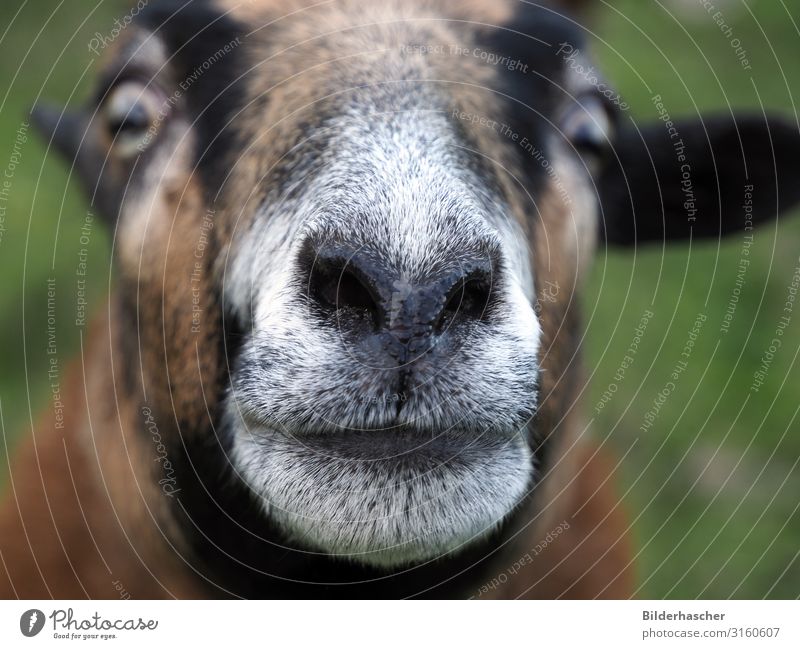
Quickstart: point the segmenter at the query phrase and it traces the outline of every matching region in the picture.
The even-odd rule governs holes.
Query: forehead
[[[554,14],[538,7],[505,3],[435,1],[366,3],[343,0],[311,3],[252,0],[244,3],[231,0],[187,3],[165,0],[148,6],[136,20],[147,34],[147,45],[132,43],[109,68],[147,61],[170,88],[175,88],[193,114],[201,136],[208,135],[209,145],[233,141],[251,141],[269,129],[273,150],[296,137],[299,131],[341,111],[438,110],[458,109],[464,126],[479,125],[477,136],[500,114],[510,94],[521,106],[536,111],[552,91],[541,79],[553,75],[553,40],[561,37],[551,29]],[[508,65],[515,61],[525,72],[511,76]],[[525,36],[520,36],[517,14],[523,15]]]
[[[323,167],[332,172],[332,157],[348,163],[339,178],[354,187],[360,176],[375,180],[376,160],[398,160],[393,153],[417,151],[416,163],[424,165],[437,151],[451,166],[473,174],[471,184],[481,195],[503,196],[525,234],[530,236],[527,214],[537,209],[533,198],[547,181],[543,167],[526,159],[516,141],[541,140],[535,133],[538,115],[547,115],[563,66],[553,56],[564,33],[552,29],[552,13],[531,5],[437,1],[364,3],[341,0],[333,2],[197,2],[189,4],[167,0],[149,5],[137,19],[138,27],[109,67],[109,77],[124,67],[144,64],[186,112],[196,153],[193,168],[214,207],[236,208],[236,229],[242,230],[254,219],[269,192],[279,189],[284,200]],[[462,209],[475,194],[461,201]],[[520,25],[519,6],[525,8]]]

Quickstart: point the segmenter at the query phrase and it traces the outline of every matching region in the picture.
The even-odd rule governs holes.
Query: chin
[[[312,553],[382,569],[392,569],[431,561],[456,553],[490,535],[513,512],[534,485],[532,454],[524,431],[502,436],[482,434],[467,430],[432,433],[405,430],[353,431],[319,434],[305,432],[295,434],[282,430],[240,424],[235,432],[232,458],[235,468],[259,501],[264,515],[283,530],[290,545]]]

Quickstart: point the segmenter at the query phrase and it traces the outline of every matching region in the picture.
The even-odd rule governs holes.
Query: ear
[[[37,105],[31,112],[31,121],[49,147],[53,148],[60,153],[79,178],[89,197],[91,205],[109,221],[113,222],[116,218],[122,193],[115,190],[111,183],[103,182],[105,176],[109,176],[112,172],[109,166],[103,164],[107,156],[107,152],[99,147],[95,138],[91,137],[89,114],[84,111],[68,111],[48,105]]]
[[[609,243],[620,245],[657,241],[707,237],[716,238],[774,218],[800,202],[800,133],[797,126],[779,118],[751,115],[737,117],[728,115],[694,120],[670,121],[665,112],[665,120],[638,130],[635,126],[621,131],[618,135],[608,162],[598,180],[601,213],[600,236]]]
[[[32,122],[46,141],[52,144],[52,146],[68,160],[74,160],[79,148],[81,139],[81,133],[85,128],[85,123],[80,114],[67,112],[50,105],[37,105],[31,112]]]

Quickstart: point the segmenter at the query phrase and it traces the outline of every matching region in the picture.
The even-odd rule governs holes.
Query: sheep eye
[[[606,106],[599,98],[592,96],[579,97],[566,111],[562,119],[562,131],[579,153],[601,158],[610,147],[613,127],[612,121]]]
[[[142,84],[126,80],[113,88],[105,101],[102,109],[107,130],[113,142],[114,149],[121,157],[132,157],[142,152],[151,144],[155,137],[162,118],[162,103],[158,93]]]

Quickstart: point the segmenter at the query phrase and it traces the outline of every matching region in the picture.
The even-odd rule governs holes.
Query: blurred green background
[[[584,403],[595,435],[621,460],[617,473],[622,506],[629,512],[636,541],[640,597],[775,597],[800,597],[800,422],[796,419],[800,402],[800,312],[795,313],[759,392],[750,392],[753,374],[775,333],[800,252],[800,218],[758,229],[734,318],[727,334],[719,332],[735,284],[743,238],[735,234],[729,241],[623,251],[600,250],[584,297],[588,329],[583,343],[593,386]],[[592,49],[639,121],[655,118],[651,95],[660,94],[673,117],[727,108],[779,111],[794,119],[795,101],[792,90],[800,87],[800,8],[778,0],[718,0],[711,15],[695,0],[619,0],[599,12]],[[0,228],[0,405],[3,443],[0,447],[0,482],[5,482],[7,448],[28,431],[50,398],[47,377],[47,279],[57,278],[56,310],[58,355],[63,369],[69,357],[79,352],[81,330],[74,325],[75,276],[87,203],[62,164],[29,129],[27,141],[20,145]],[[5,170],[31,105],[40,98],[74,103],[84,98],[99,64],[86,47],[94,32],[108,33],[129,5],[114,1],[77,3],[52,0],[4,0],[0,24],[0,174]],[[109,283],[108,233],[95,226],[88,247],[89,305],[100,306]],[[707,316],[686,370],[646,433],[639,429],[678,360],[698,312]],[[653,311],[634,361],[621,380],[613,379],[644,311]],[[738,38],[753,70],[744,70],[730,42]],[[594,408],[611,382],[617,391],[598,413]],[[712,16],[719,9],[733,33],[726,36]]]

